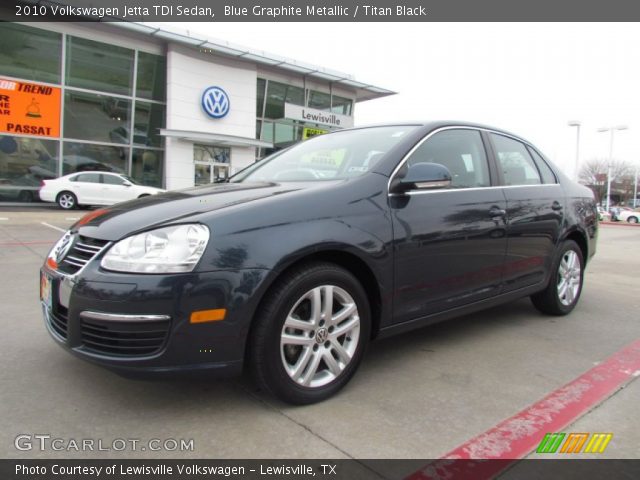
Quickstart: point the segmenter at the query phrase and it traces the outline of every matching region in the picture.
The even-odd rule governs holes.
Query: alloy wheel
[[[69,209],[73,208],[75,204],[75,200],[71,194],[62,194],[60,197],[58,202],[60,206],[64,209]]]
[[[322,285],[309,290],[297,300],[285,319],[280,338],[281,359],[286,372],[293,381],[300,385],[312,388],[324,386],[339,377],[350,363],[357,349],[360,335],[360,319],[355,301],[347,291],[335,285]]]
[[[581,285],[581,275],[582,271],[579,257],[576,252],[572,250],[568,250],[564,254],[558,268],[557,291],[558,297],[561,303],[566,306],[572,305],[577,298]]]

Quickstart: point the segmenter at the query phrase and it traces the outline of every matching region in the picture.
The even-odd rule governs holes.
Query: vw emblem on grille
[[[218,119],[224,117],[229,112],[230,106],[230,101],[226,92],[221,88],[213,85],[205,90],[202,95],[202,107],[206,114],[212,118]]]
[[[320,344],[324,343],[327,339],[328,335],[328,332],[326,328],[321,328],[317,330],[315,337],[316,343]]]
[[[73,237],[71,233],[66,233],[59,241],[52,253],[52,256],[56,262],[56,263],[60,263],[69,251],[73,243]]]

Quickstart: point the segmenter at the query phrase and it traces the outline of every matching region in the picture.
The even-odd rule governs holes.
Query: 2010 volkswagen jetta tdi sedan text
[[[570,181],[527,141],[505,132],[479,125],[444,122],[355,128],[313,138],[256,163],[224,183],[157,195],[91,212],[70,228],[53,248],[41,270],[41,299],[47,327],[54,339],[77,356],[127,375],[204,371],[210,374],[237,374],[247,364],[260,385],[286,401],[303,404],[325,399],[343,387],[356,371],[369,341],[529,295],[539,311],[557,316],[571,312],[580,297],[585,265],[595,251],[597,232],[596,208],[591,190]]]

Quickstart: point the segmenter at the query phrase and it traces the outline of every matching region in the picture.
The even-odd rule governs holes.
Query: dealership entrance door
[[[203,185],[223,180],[228,178],[230,173],[231,153],[231,149],[227,147],[216,146],[210,145],[194,144],[194,186]]]

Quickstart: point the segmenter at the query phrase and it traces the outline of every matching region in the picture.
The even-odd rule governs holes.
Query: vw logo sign
[[[230,106],[230,101],[226,92],[221,88],[213,85],[205,90],[202,95],[202,107],[206,114],[212,118],[218,119],[224,117],[229,112]]]

